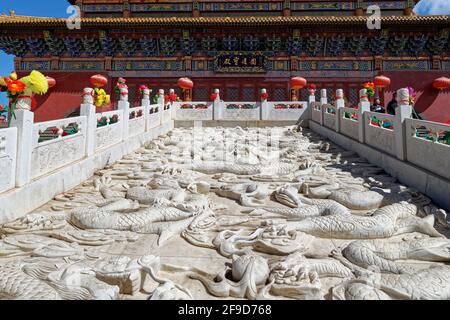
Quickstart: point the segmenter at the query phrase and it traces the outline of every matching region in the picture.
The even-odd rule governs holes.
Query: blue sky
[[[65,0],[0,0],[0,13],[4,13],[9,14],[9,10],[14,10],[16,15],[42,16],[49,17],[67,17],[66,10],[69,3]],[[0,50],[0,76],[9,75],[13,68],[13,56],[9,56]],[[6,104],[7,101],[5,93],[0,93],[0,104]]]
[[[420,15],[429,15],[446,14],[450,14],[450,0],[422,0],[415,6],[414,11],[415,12]]]
[[[65,0],[4,0],[0,0],[0,13],[4,12],[9,14],[9,10],[14,10],[17,15],[45,16],[48,17],[67,17],[66,10],[69,3]],[[450,14],[450,0],[422,0],[416,5],[415,12],[421,15],[438,14]],[[0,75],[7,75],[13,70],[13,57],[7,55],[0,51]],[[6,98],[5,94],[0,94],[0,104],[6,103]]]

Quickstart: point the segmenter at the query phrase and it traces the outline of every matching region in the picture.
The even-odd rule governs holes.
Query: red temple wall
[[[391,79],[391,85],[386,91],[384,96],[386,103],[391,100],[393,91],[403,87],[412,86],[417,93],[415,106],[415,110],[423,115],[426,120],[438,122],[444,122],[450,120],[450,89],[441,92],[432,86],[433,81],[437,78],[444,76],[450,78],[450,72],[446,71],[420,71],[397,71],[395,72],[383,72],[383,74]]]
[[[392,96],[392,92],[402,87],[411,86],[419,93],[416,99],[416,110],[422,113],[427,120],[439,122],[450,120],[450,90],[440,92],[431,85],[435,78],[443,76],[450,77],[450,72],[437,71],[437,72],[400,71],[398,72],[382,72],[391,79],[391,85],[384,94],[385,103],[389,102]],[[36,122],[59,119],[67,116],[78,109],[82,100],[81,95],[83,88],[90,86],[89,78],[96,73],[90,72],[45,72],[49,76],[55,78],[57,84],[45,96],[35,96],[39,106],[34,110]],[[269,100],[274,99],[273,93],[276,88],[284,88],[287,99],[289,93],[288,88],[288,78],[249,78],[242,75],[235,78],[198,78],[192,77],[194,84],[194,100],[199,98],[198,90],[203,89],[203,97],[208,97],[214,88],[221,88],[221,98],[228,101],[228,95],[232,93],[232,88],[238,88],[236,100],[246,100],[242,90],[247,87],[247,94],[252,91],[255,100],[259,99],[259,92],[260,88],[267,88],[269,95]],[[148,84],[155,94],[161,88],[165,89],[176,88],[177,78],[127,78],[130,89],[130,101],[132,105],[138,103],[137,88],[142,84]],[[319,79],[308,79],[317,84],[318,88],[336,89],[343,88],[346,95],[350,89],[359,90],[362,83],[371,79],[325,78]],[[112,89],[117,78],[110,78],[106,90],[111,96],[114,104],[114,95]],[[99,113],[114,107],[98,109]]]
[[[71,113],[79,109],[82,99],[82,92],[85,87],[91,87],[89,80],[94,73],[90,72],[45,72],[45,75],[54,78],[56,81],[56,85],[52,88],[50,88],[48,93],[42,96],[38,95],[35,96],[38,106],[34,111],[35,121],[40,122],[60,119],[66,117]],[[111,91],[111,85],[109,82],[106,88],[107,93]],[[19,76],[27,75],[27,73],[19,73]],[[105,110],[99,109],[99,112]]]

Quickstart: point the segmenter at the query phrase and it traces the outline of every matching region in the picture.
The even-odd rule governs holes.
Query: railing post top
[[[344,97],[343,89],[337,89],[336,92],[336,98],[339,99],[343,99]]]
[[[361,89],[359,92],[359,96],[360,102],[369,102],[368,97],[367,89]]]
[[[402,88],[397,91],[398,105],[409,105],[409,98],[410,98],[409,94],[409,90],[406,88]]]
[[[93,105],[94,103],[94,89],[89,87],[83,89],[82,98],[82,104],[88,104]]]
[[[165,92],[164,89],[159,89],[159,93],[158,91],[159,95],[164,95]]]
[[[218,88],[214,89],[214,93],[219,94],[220,93],[220,89],[216,89]]]
[[[327,89],[323,88],[322,90],[321,88],[321,98],[326,98],[327,96]]]

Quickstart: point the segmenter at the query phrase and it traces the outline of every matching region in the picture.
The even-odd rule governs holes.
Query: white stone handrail
[[[435,122],[421,120],[415,119],[406,119],[406,126],[408,134],[419,139],[422,139],[431,142],[444,144],[446,146],[450,148],[450,145],[445,144],[440,141],[439,137],[441,133],[450,132],[450,125],[443,124]],[[422,127],[427,129],[431,134],[431,140],[416,136],[417,129],[423,128]]]
[[[393,121],[394,117],[390,115],[377,113],[373,112],[364,112],[364,142],[368,145],[376,149],[380,150],[389,154],[393,156],[397,156],[397,147],[395,139],[395,134],[394,130],[383,126],[378,126],[371,124],[372,117],[377,117],[377,119],[385,121],[389,121],[390,125],[394,125]]]
[[[146,129],[147,131],[151,129],[155,128],[161,125],[162,117],[161,118],[162,110],[162,106],[159,104],[154,104],[146,107]]]
[[[31,173],[31,178],[36,180],[36,178],[80,160],[86,157],[87,127],[87,116],[76,117],[52,121],[37,123],[33,125],[33,133],[32,137],[33,141],[31,155],[32,162]],[[64,135],[65,130],[69,124],[75,124],[77,132],[73,134]],[[49,140],[39,142],[40,137],[48,129],[56,131],[50,134]]]
[[[214,106],[214,102],[202,101],[191,101],[187,102],[178,102],[174,104],[174,108],[173,112],[174,120],[183,121],[208,121],[213,120]]]
[[[308,101],[272,101],[268,102],[266,101],[262,101],[261,109],[262,116],[262,120],[271,121],[293,121],[306,120],[308,111]]]
[[[203,108],[198,108],[201,107],[206,106],[206,109],[214,107],[212,102],[202,101],[190,101],[188,102],[177,102],[176,105],[180,110],[205,109]],[[191,108],[187,108],[186,106],[193,107]]]
[[[96,151],[104,149],[119,143],[127,139],[129,136],[124,134],[125,128],[128,128],[128,118],[124,116],[124,110],[115,110],[96,114],[97,122],[97,126],[95,133],[95,149]],[[98,122],[105,118],[106,118],[106,125],[100,126],[99,127]],[[110,122],[113,117],[117,117],[117,121],[113,123]]]
[[[230,106],[236,105],[239,106],[250,105],[256,107],[254,108],[258,108],[260,104],[258,102],[254,101],[224,101],[223,103],[227,109]]]
[[[308,106],[308,102],[306,101],[271,101],[267,102],[269,107],[275,109],[277,108],[274,108],[278,105],[284,105],[288,107],[287,109],[300,109],[296,107],[298,106],[301,108],[307,108]],[[295,106],[294,108],[290,108],[293,106]]]
[[[63,119],[44,122],[35,123],[33,126],[33,147],[40,146],[56,142],[54,140],[60,140],[67,139],[74,136],[82,134],[86,129],[86,120],[87,120],[85,116],[78,117],[68,118]],[[55,137],[51,139],[40,142],[39,140],[41,136],[46,130],[51,128],[56,128],[60,132],[54,133]],[[78,132],[70,135],[64,136],[63,131],[66,127],[71,124],[76,124],[78,127]]]
[[[34,114],[27,110],[16,110],[15,116],[11,122],[11,128],[0,129],[0,224],[14,220],[41,206],[58,194],[68,191],[91,177],[94,173],[140,147],[146,142],[170,131],[173,127],[173,122],[169,112],[167,122],[163,124],[161,120],[162,112],[158,112],[150,114],[150,110],[157,107],[162,111],[162,104],[144,106],[129,108],[128,101],[119,101],[119,109],[96,114],[96,107],[90,103],[81,104],[79,117],[62,119],[38,123],[34,123]],[[142,112],[142,116],[130,119],[132,112]],[[103,117],[107,118],[104,125],[98,127],[98,123]],[[117,116],[117,122],[111,123],[110,118]]]
[[[406,160],[418,166],[426,169],[450,180],[450,145],[440,141],[439,136],[443,136],[445,133],[450,134],[450,125],[441,124],[427,121],[412,119],[406,119],[405,123],[406,127]],[[423,137],[417,135],[427,135]]]
[[[331,129],[337,130],[338,122],[339,120],[337,116],[337,108],[330,104],[326,103],[321,106],[322,116],[322,121],[323,125]]]
[[[15,187],[16,172],[17,148],[17,128],[5,128],[0,130],[0,193],[7,191]]]
[[[138,107],[130,108],[128,112],[128,133],[129,137],[135,136],[139,134],[144,133],[146,129],[146,107],[142,106]]]

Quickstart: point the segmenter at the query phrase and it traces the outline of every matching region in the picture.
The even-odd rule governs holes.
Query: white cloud
[[[419,15],[445,15],[450,14],[450,0],[422,0],[414,7],[414,12],[418,14]]]

